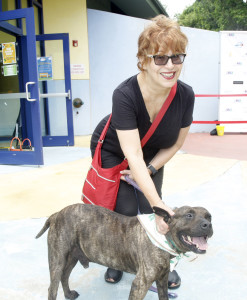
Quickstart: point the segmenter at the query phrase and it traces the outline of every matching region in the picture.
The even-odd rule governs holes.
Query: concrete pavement
[[[204,206],[211,211],[213,217],[214,235],[210,242],[210,246],[207,254],[190,263],[182,260],[177,269],[182,278],[182,287],[176,291],[178,299],[189,300],[219,300],[242,299],[246,298],[247,264],[244,258],[247,246],[247,201],[247,160],[219,158],[208,156],[201,156],[180,152],[165,166],[165,175],[163,187],[163,196],[167,204],[172,207],[181,205]],[[88,147],[89,137],[77,138],[75,147],[45,148],[45,166],[39,168],[35,167],[28,167],[0,166],[0,188],[1,192],[0,211],[0,259],[1,263],[0,284],[0,300],[26,299],[43,300],[47,299],[47,290],[49,283],[49,277],[47,255],[46,234],[36,241],[34,237],[43,225],[47,216],[70,204],[80,202],[81,188],[90,163],[89,151]],[[121,282],[116,285],[106,284],[103,279],[105,267],[91,264],[89,269],[84,270],[78,263],[71,276],[71,286],[81,294],[78,300],[84,299],[98,300],[127,299],[133,275],[125,274]],[[149,300],[158,299],[157,294],[149,291],[145,299]],[[58,299],[64,299],[60,286]]]

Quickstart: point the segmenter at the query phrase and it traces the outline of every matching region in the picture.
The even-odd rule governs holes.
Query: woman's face
[[[182,64],[173,64],[171,59],[169,59],[166,65],[156,65],[154,61],[154,58],[151,58],[151,61],[144,65],[145,75],[149,83],[153,85],[153,87],[164,89],[165,88],[171,88],[177,81],[180,75],[182,68]],[[170,49],[165,55],[170,56],[174,54]],[[158,55],[164,55],[164,52],[159,52],[155,54]]]

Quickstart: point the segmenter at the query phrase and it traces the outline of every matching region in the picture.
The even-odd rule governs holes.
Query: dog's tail
[[[52,215],[48,218],[43,227],[40,231],[35,238],[37,239],[42,235],[43,235],[44,232],[49,228],[51,223],[54,218],[56,218],[57,213],[56,213]]]

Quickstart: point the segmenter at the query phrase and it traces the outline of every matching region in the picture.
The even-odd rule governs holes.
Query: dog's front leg
[[[159,300],[168,300],[168,278],[169,272],[166,272],[166,273],[161,279],[157,280],[156,281],[157,288],[158,292]]]
[[[153,280],[150,279],[146,277],[145,276],[143,272],[138,272],[135,278],[132,283],[131,289],[128,300],[143,300],[147,293],[149,289],[149,288],[152,284]]]

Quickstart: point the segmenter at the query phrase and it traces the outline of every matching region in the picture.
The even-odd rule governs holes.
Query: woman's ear
[[[140,68],[140,70],[145,71],[146,69],[146,65],[145,61],[143,57],[140,57],[139,60],[138,65]]]

